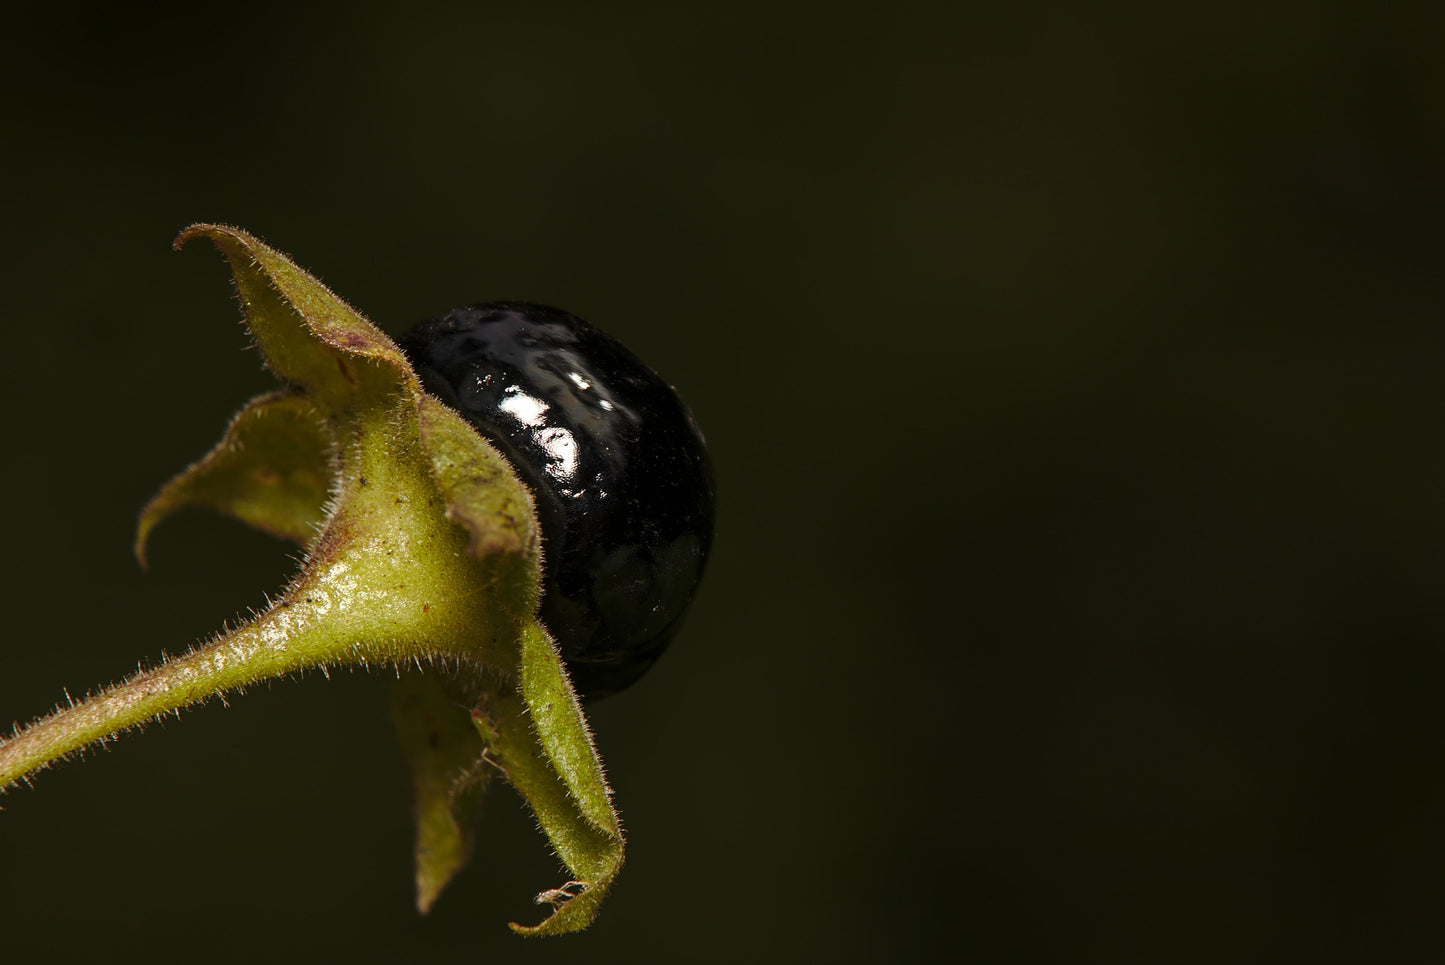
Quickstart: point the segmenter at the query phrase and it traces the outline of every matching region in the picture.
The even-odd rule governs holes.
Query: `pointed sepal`
[[[189,508],[207,509],[232,517],[268,533],[303,545],[318,533],[325,519],[326,507],[334,476],[331,437],[315,409],[304,398],[288,392],[273,392],[254,399],[233,418],[221,441],[212,451],[172,479],[150,500],[140,515],[134,549],[141,566],[146,566],[148,540],[155,527],[175,512]]]
[[[519,623],[536,611],[539,591],[541,550],[540,533],[531,492],[518,482],[509,462],[457,413],[429,395],[422,394],[420,405],[420,431],[422,446],[430,461],[433,479],[445,499],[447,517],[464,528],[469,535],[468,554],[477,560],[511,559],[529,564],[512,571],[508,577],[518,585],[508,588],[507,596],[525,601],[518,613]]]
[[[603,769],[579,702],[554,643],[539,624],[532,623],[522,636],[519,694],[501,695],[472,713],[475,726],[492,749],[496,761],[536,815],[542,830],[573,877],[564,885],[538,894],[537,902],[554,906],[552,914],[536,926],[511,923],[512,930],[523,935],[561,934],[587,928],[623,862],[624,838]]]
[[[254,335],[269,366],[284,380],[302,389],[320,409],[334,416],[345,416],[357,403],[399,393],[412,400],[420,394],[420,383],[399,347],[364,317],[287,257],[244,231],[222,225],[198,224],[183,231],[175,241],[176,248],[199,236],[211,240],[229,261],[248,327]]]
[[[425,915],[448,883],[469,862],[475,846],[475,823],[488,780],[495,772],[485,760],[486,747],[469,719],[461,686],[432,669],[405,672],[391,687],[392,718],[410,770],[414,797],[416,832],[415,850],[416,898],[418,909]]]

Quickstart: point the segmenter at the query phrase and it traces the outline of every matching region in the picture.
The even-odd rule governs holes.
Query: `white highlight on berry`
[[[510,415],[524,425],[531,427],[538,427],[544,423],[549,407],[545,402],[525,393],[514,386],[507,389],[504,397],[498,405],[498,409]]]
[[[579,458],[579,448],[574,436],[569,430],[557,426],[533,432],[534,441],[547,453],[547,464],[545,470],[549,476],[563,483],[572,481],[577,473]]]

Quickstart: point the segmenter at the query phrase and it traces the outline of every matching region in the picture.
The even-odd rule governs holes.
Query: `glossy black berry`
[[[690,413],[670,386],[616,340],[568,312],[531,303],[500,302],[461,307],[422,322],[399,340],[427,391],[455,408],[507,456],[534,494],[542,527],[544,557],[541,618],[556,640],[580,694],[594,697],[616,692],[631,684],[653,664],[675,634],[702,573],[713,535],[715,483],[704,440]]]

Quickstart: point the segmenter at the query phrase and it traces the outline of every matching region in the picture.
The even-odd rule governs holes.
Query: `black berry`
[[[715,483],[704,440],[691,415],[672,388],[616,340],[566,311],[528,303],[496,302],[458,308],[420,323],[399,340],[427,391],[455,408],[510,459],[535,496],[545,545],[541,618],[556,640],[580,695],[595,697],[619,691],[637,680],[657,659],[677,631],[703,571],[713,534]]]

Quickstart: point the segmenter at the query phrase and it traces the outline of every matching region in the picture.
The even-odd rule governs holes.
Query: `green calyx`
[[[0,789],[97,740],[231,689],[308,668],[351,665],[397,668],[391,713],[410,766],[417,808],[417,902],[425,912],[472,854],[475,807],[491,776],[508,779],[528,803],[573,880],[537,897],[554,910],[540,925],[511,927],[521,934],[555,934],[586,928],[623,860],[623,835],[586,721],[554,643],[536,618],[540,574],[539,531],[530,495],[504,458],[455,413],[425,392],[396,343],[284,256],[235,228],[198,224],[179,235],[177,246],[200,236],[215,242],[230,263],[247,324],[284,388],[254,400],[235,416],[218,446],[163,487],[141,513],[135,549],[143,566],[154,526],[181,508],[211,509],[307,547],[302,570],[266,612],[202,646],[37,721],[0,743]]]

